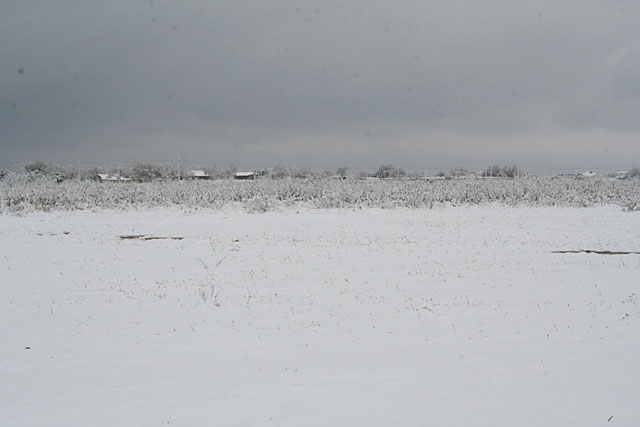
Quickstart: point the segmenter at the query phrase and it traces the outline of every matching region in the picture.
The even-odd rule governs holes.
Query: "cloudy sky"
[[[524,168],[627,168],[640,165],[640,2],[635,0],[497,0],[377,1],[373,0],[317,1],[63,1],[0,1],[0,167],[36,159],[57,163],[167,160],[179,157],[205,162],[371,167],[387,162],[413,168],[482,167],[490,163],[517,164]]]

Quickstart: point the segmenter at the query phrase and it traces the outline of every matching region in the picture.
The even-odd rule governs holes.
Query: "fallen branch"
[[[560,251],[552,251],[552,253],[558,253],[562,254],[573,253],[586,253],[590,254],[611,255],[621,255],[636,254],[640,255],[640,252],[628,251],[607,251],[587,250],[564,250]]]
[[[142,235],[122,235],[121,234],[120,239],[136,239],[145,241],[152,240],[182,240],[185,238],[183,237],[161,237]]]
[[[183,237],[155,237],[151,236],[149,237],[145,237],[141,240],[147,241],[148,240],[163,240],[167,239],[174,240],[183,240]]]

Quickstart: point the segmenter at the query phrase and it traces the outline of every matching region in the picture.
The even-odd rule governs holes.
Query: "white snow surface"
[[[431,209],[286,210],[254,215],[235,209],[182,211],[176,208],[38,213],[25,216],[0,215],[0,426],[334,426],[338,425],[383,426],[542,426],[640,426],[640,255],[558,254],[556,250],[640,251],[640,214],[611,206],[587,208],[481,206]],[[124,235],[184,238],[180,240],[120,239]]]

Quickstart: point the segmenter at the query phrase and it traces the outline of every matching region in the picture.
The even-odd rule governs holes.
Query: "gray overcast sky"
[[[57,163],[174,159],[180,157],[210,162],[376,167],[385,161],[410,168],[466,166],[476,168],[491,163],[516,163],[525,168],[585,167],[624,168],[640,165],[640,0],[373,1],[150,1],[0,1],[0,166],[37,159]]]

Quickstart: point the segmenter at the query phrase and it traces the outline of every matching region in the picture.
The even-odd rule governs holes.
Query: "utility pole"
[[[293,168],[293,178],[296,178],[296,165],[294,161]]]
[[[181,177],[181,162],[180,164],[181,160],[179,156],[178,157],[178,180],[180,183]]]
[[[78,158],[77,163],[77,180],[80,181],[80,161]]]

